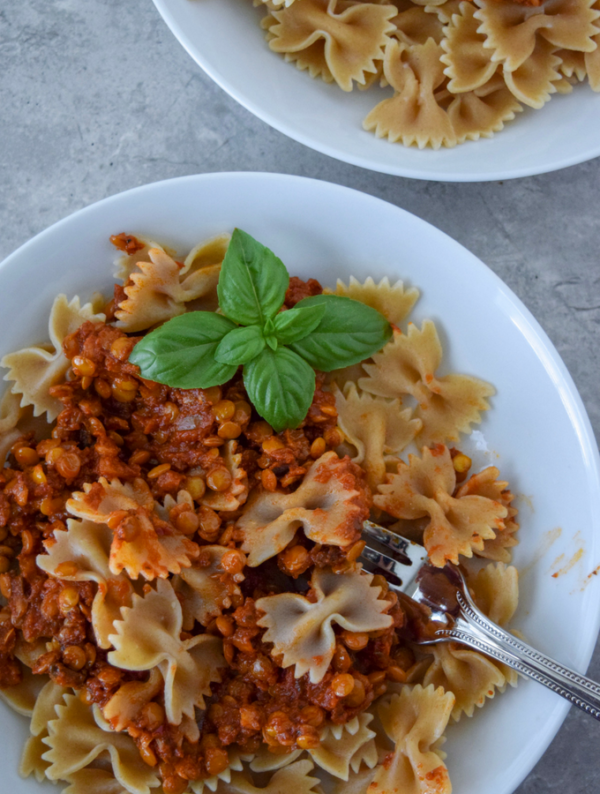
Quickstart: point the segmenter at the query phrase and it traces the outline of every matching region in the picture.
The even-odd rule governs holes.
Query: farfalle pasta
[[[316,765],[335,777],[347,781],[351,771],[357,774],[363,765],[370,769],[376,766],[378,759],[378,753],[375,741],[376,733],[368,727],[374,718],[372,714],[365,713],[358,716],[358,729],[353,732],[345,730],[340,733],[332,731],[330,727],[325,730],[321,737],[320,746],[308,752]]]
[[[0,363],[9,370],[4,379],[12,382],[11,392],[21,396],[21,406],[33,406],[35,416],[46,414],[49,421],[53,421],[62,407],[60,402],[50,394],[50,389],[63,380],[70,366],[69,361],[63,351],[63,343],[66,337],[74,332],[86,321],[99,322],[104,321],[104,315],[98,312],[99,304],[88,303],[81,306],[78,296],[67,302],[66,295],[59,295],[55,300],[50,313],[49,324],[50,343],[42,347],[37,346],[24,349],[5,356]]]
[[[109,564],[112,573],[118,574],[125,570],[132,579],[142,575],[148,580],[158,576],[165,577],[170,573],[179,573],[183,568],[191,566],[191,561],[199,552],[198,547],[166,522],[161,520],[154,511],[154,500],[148,487],[142,479],[135,479],[132,485],[115,480],[109,482],[102,476],[96,484],[84,484],[84,492],[74,492],[66,506],[69,513],[101,526],[105,525],[116,532],[112,535]]]
[[[357,312],[369,306],[386,332],[379,345],[327,373],[314,372],[314,394],[303,420],[278,431],[264,419],[237,364],[219,386],[176,388],[152,379],[132,361],[139,342],[198,308],[223,322],[220,273],[227,271],[228,234],[201,243],[184,256],[155,240],[120,233],[111,239],[119,250],[114,295],[87,303],[59,295],[52,310],[50,342],[6,357],[11,385],[0,407],[0,533],[0,699],[32,721],[20,764],[21,775],[62,782],[66,794],[272,794],[336,792],[450,794],[450,783],[440,746],[450,717],[470,714],[515,681],[515,673],[456,643],[425,648],[414,646],[410,611],[363,557],[362,525],[369,517],[426,545],[433,565],[462,561],[474,600],[491,619],[505,625],[518,604],[518,575],[509,563],[519,528],[513,494],[494,465],[477,470],[465,453],[449,445],[480,423],[495,390],[471,375],[444,374],[444,352],[432,321],[409,322],[420,292],[391,279],[340,282],[325,293]],[[459,1],[423,6],[404,0],[391,4],[297,1],[268,5],[274,35],[290,39],[290,19],[336,22],[337,51],[328,33],[301,51],[335,71],[351,51],[347,42],[365,27],[385,32],[378,46],[404,59],[406,71],[393,77],[398,87],[422,72],[419,54],[438,57],[443,30],[467,12]],[[460,134],[477,134],[471,103],[486,102],[491,117],[502,108],[507,88],[500,71],[462,96],[458,113],[442,78],[433,101]],[[288,332],[304,299],[322,300],[320,282],[292,277],[273,323]],[[352,81],[376,74],[354,63]],[[480,570],[472,557],[494,561]],[[571,61],[571,76],[579,73],[581,61]]]
[[[507,685],[517,686],[517,675],[514,670],[474,650],[453,642],[432,647],[433,659],[422,680],[425,685],[441,686],[445,690],[454,694],[455,702],[452,712],[453,719],[458,721],[463,714],[471,718],[476,707],[481,708],[489,698],[493,698],[498,691],[503,692]],[[478,607],[492,620],[502,626],[506,626],[512,618],[518,603],[518,574],[514,567],[498,563],[488,565],[468,578],[469,586]]]
[[[284,54],[301,69],[310,69],[312,76],[323,75],[332,80],[344,91],[352,90],[353,82],[364,85],[368,75],[377,73],[376,61],[380,60],[382,51],[394,27],[389,20],[396,15],[396,6],[367,3],[355,3],[344,0],[302,0],[284,9],[270,12],[275,22],[268,27],[270,48],[276,52]]]
[[[464,495],[454,496],[456,485],[456,474],[448,448],[441,445],[429,449],[424,447],[421,459],[410,454],[408,464],[398,460],[397,473],[388,475],[388,483],[378,486],[379,494],[374,497],[374,504],[396,518],[412,520],[429,516],[429,521],[424,531],[423,542],[433,565],[443,567],[446,562],[458,563],[459,554],[471,558],[474,552],[483,551],[485,541],[496,537],[497,533],[504,530],[504,520],[507,516],[507,508],[500,502],[486,496]]]
[[[364,393],[359,395],[355,384],[349,382],[342,393],[334,384],[333,390],[336,397],[339,426],[348,442],[356,447],[357,453],[352,460],[366,469],[368,483],[372,490],[385,481],[386,469],[385,456],[401,453],[414,439],[422,427],[421,420],[412,418],[412,408],[401,409],[400,400],[387,400]]]
[[[399,13],[391,20],[396,26],[395,37],[409,45],[424,44],[429,38],[439,44],[443,38],[443,27],[440,19],[436,13],[428,13],[427,6],[416,5],[411,2],[397,2]]]
[[[394,95],[376,103],[364,119],[363,128],[379,137],[422,149],[446,147],[490,137],[504,128],[526,106],[539,110],[553,95],[573,91],[573,82],[587,80],[594,91],[600,90],[600,11],[595,0],[540,0],[533,3],[510,0],[435,0],[431,2],[407,0],[355,2],[344,0],[300,0],[256,3],[268,13],[262,21],[269,47],[315,78],[337,85],[345,91],[370,89],[375,98],[375,86],[392,87]]]
[[[357,300],[378,310],[393,324],[398,326],[408,317],[419,298],[419,289],[412,287],[407,289],[401,280],[391,284],[388,277],[384,277],[377,284],[370,276],[362,283],[354,277],[350,277],[348,285],[338,278],[335,290],[324,290],[325,293],[331,293]]]
[[[46,771],[51,764],[42,757],[48,749],[43,740],[48,737],[49,723],[56,715],[55,708],[62,702],[67,690],[49,680],[38,693],[31,715],[30,730],[30,735],[24,746],[19,765],[19,773],[24,779],[32,775],[40,782],[47,779]]]
[[[453,93],[461,93],[475,90],[486,84],[497,71],[497,64],[490,59],[488,50],[485,46],[486,37],[478,32],[479,22],[474,16],[477,7],[472,3],[464,1],[460,3],[457,13],[451,14],[444,31],[445,35],[441,42],[444,53],[439,58],[445,66],[444,73],[449,79],[448,90]]]
[[[57,705],[55,709],[57,717],[48,723],[48,735],[43,741],[49,748],[41,758],[49,764],[46,770],[46,777],[51,780],[65,779],[70,775],[87,767],[104,753],[109,756],[113,774],[117,781],[132,794],[150,794],[150,790],[158,786],[159,780],[151,768],[142,760],[132,739],[125,734],[111,731],[100,715],[98,706],[86,706],[76,695],[66,694],[62,704]]]
[[[446,97],[445,103],[451,100],[448,106],[448,114],[454,127],[459,143],[469,140],[475,140],[492,137],[493,133],[500,131],[506,122],[511,120],[523,109],[511,91],[504,77],[498,71],[487,83],[473,91],[460,95],[453,99]]]
[[[417,401],[415,417],[421,420],[422,427],[416,441],[427,445],[448,440],[457,441],[459,432],[470,433],[470,425],[481,421],[481,412],[488,409],[487,398],[494,393],[493,386],[471,376],[452,374],[439,377],[436,373],[442,361],[442,349],[434,323],[426,319],[420,331],[415,324],[409,324],[407,335],[396,331],[391,343],[373,357],[373,362],[363,365],[369,376],[358,381],[362,390],[381,397],[395,397],[399,395],[409,395]]]
[[[304,535],[314,541],[340,547],[348,546],[359,538],[362,523],[367,516],[362,485],[352,464],[344,460],[340,461],[336,454],[330,451],[317,460],[298,489],[289,494],[257,492],[238,522],[238,526],[243,539],[242,548],[248,555],[248,565],[255,567],[284,549],[294,537],[298,528],[302,526]]]
[[[513,566],[508,566],[501,561],[494,564],[489,564],[475,573],[471,573],[468,577],[469,588],[478,607],[493,621],[504,627],[510,623],[518,607],[519,595],[519,579],[518,570]],[[513,687],[517,686],[518,676],[514,669],[498,662],[498,666],[502,672],[508,684]]]
[[[473,475],[460,486],[457,491],[457,497],[472,495],[483,496],[504,505],[508,511],[503,521],[503,527],[499,527],[495,537],[486,539],[483,545],[483,549],[478,550],[479,556],[505,563],[509,563],[511,559],[510,549],[518,544],[515,535],[520,526],[516,521],[517,510],[512,504],[514,496],[508,488],[508,482],[499,480],[499,470],[495,467],[488,467]]]
[[[181,636],[183,619],[182,610],[173,587],[160,579],[155,590],[142,597],[134,595],[132,606],[122,608],[122,619],[114,622],[115,633],[110,638],[115,649],[108,656],[109,662],[119,668],[134,671],[151,670],[158,667],[164,679],[165,712],[170,723],[179,726],[184,716],[193,717],[195,707],[204,708],[204,697],[209,694],[211,682],[221,680],[220,670],[225,666],[221,653],[221,642],[216,636],[202,635],[182,641]]]
[[[216,289],[220,268],[229,240],[228,236],[224,235],[200,245],[193,250],[183,264],[177,262],[161,248],[150,247],[147,251],[147,261],[139,256],[135,262],[129,262],[126,267],[128,271],[124,287],[125,300],[121,302],[116,312],[118,326],[129,332],[145,330],[159,323],[185,312],[186,303],[203,298],[208,298]],[[121,264],[121,273],[125,269]]]
[[[592,40],[598,31],[594,24],[600,14],[593,8],[595,0],[545,0],[538,6],[530,6],[523,4],[501,3],[487,3],[482,0],[474,0],[478,8],[474,17],[480,21],[480,32],[486,36],[486,46],[493,51],[493,60],[504,64],[508,71],[513,72],[524,64],[533,55],[537,39],[541,37],[556,48],[584,52],[592,52],[596,49]]]
[[[435,747],[442,738],[447,725],[454,702],[453,694],[437,687],[405,686],[399,695],[395,694],[381,703],[377,711],[385,733],[394,746],[391,757],[376,768],[369,787],[369,792],[398,790],[410,794],[427,794],[428,790],[440,794],[450,794],[452,789],[448,772],[439,752]]]
[[[452,642],[433,647],[433,661],[424,676],[423,683],[427,686],[439,687],[455,696],[455,702],[452,712],[453,719],[458,721],[463,713],[469,717],[473,716],[475,707],[482,707],[487,698],[493,698],[497,690],[502,690],[506,684],[505,676],[496,662],[474,650]]]
[[[431,37],[423,44],[408,45],[398,41],[390,41],[386,48],[383,66],[386,82],[396,91],[393,98],[384,100],[369,113],[364,122],[364,128],[375,133],[377,137],[386,137],[392,142],[402,142],[405,146],[416,145],[421,149],[427,146],[438,149],[442,146],[456,146],[456,135],[447,113],[438,101],[437,92],[445,81],[441,59],[442,49]]]
[[[508,625],[515,613],[518,605],[519,592],[518,587],[518,570],[513,566],[506,566],[503,562],[490,564],[468,577],[468,584],[477,605],[491,620],[501,626]]]
[[[67,519],[67,531],[56,529],[52,544],[47,544],[47,554],[39,555],[36,559],[36,563],[41,570],[64,581],[87,581],[94,582],[98,585],[91,610],[91,621],[97,643],[103,649],[110,648],[109,634],[112,630],[114,620],[120,617],[120,610],[123,605],[129,605],[133,590],[132,582],[122,573],[113,576],[109,562],[113,537],[112,530],[107,526],[94,524],[89,521],[79,521]]]
[[[232,774],[230,782],[219,789],[226,794],[281,794],[292,791],[298,794],[318,794],[319,778],[312,775],[313,765],[310,760],[305,759],[293,763],[275,772],[269,782],[265,785],[255,785],[250,775],[237,772]]]
[[[111,771],[100,768],[85,768],[67,776],[68,786],[63,790],[62,794],[124,794],[126,791]]]
[[[337,574],[316,570],[311,579],[309,597],[290,593],[286,593],[265,597],[256,602],[256,608],[265,614],[258,619],[257,624],[267,629],[263,640],[273,643],[275,653],[282,656],[283,668],[294,666],[296,679],[308,672],[311,683],[319,683],[323,678],[335,653],[336,641],[333,623],[352,633],[389,628],[393,621],[387,613],[391,604],[380,598],[381,588],[372,585],[372,575],[365,572]]]

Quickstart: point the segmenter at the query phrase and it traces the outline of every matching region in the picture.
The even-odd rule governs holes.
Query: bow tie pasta
[[[306,537],[317,542],[340,547],[348,546],[359,538],[363,520],[367,517],[361,492],[363,487],[356,475],[358,471],[346,460],[340,460],[334,452],[327,452],[313,464],[307,476],[297,490],[289,494],[257,492],[237,524],[243,539],[242,549],[248,554],[248,565],[255,566],[281,551],[289,544],[300,525]]]
[[[118,574],[124,569],[132,579],[141,575],[150,580],[158,576],[165,577],[170,573],[179,573],[183,567],[189,567],[192,559],[199,554],[198,547],[166,522],[159,519],[154,510],[155,503],[147,486],[143,480],[135,480],[133,485],[123,484],[116,479],[109,483],[106,479],[101,477],[97,483],[84,483],[84,492],[74,492],[67,505],[69,512],[74,515],[114,531],[111,542],[109,567],[112,573]]]
[[[81,306],[78,296],[68,302],[65,295],[59,295],[55,300],[51,310],[49,321],[49,331],[50,343],[42,347],[31,347],[8,355],[3,358],[1,364],[9,370],[4,379],[14,382],[11,389],[13,394],[21,395],[21,407],[32,405],[36,416],[46,413],[49,421],[54,420],[61,409],[61,402],[50,394],[51,387],[58,385],[66,376],[70,363],[63,350],[63,342],[85,322],[102,322],[106,317],[98,311],[100,305],[98,301]]]
[[[600,7],[597,0],[537,0],[528,3],[517,0],[477,0],[473,3],[456,0],[403,0],[350,3],[343,0],[300,0],[257,3],[268,11],[262,22],[269,47],[315,78],[335,83],[346,92],[356,86],[375,95],[375,85],[392,87],[394,96],[374,104],[363,123],[363,128],[392,142],[437,149],[489,137],[503,129],[526,106],[539,110],[554,94],[571,92],[575,84],[587,78],[593,91],[600,91]]]
[[[416,441],[428,445],[448,440],[457,441],[459,432],[470,433],[470,425],[481,421],[480,412],[488,409],[487,398],[495,393],[493,387],[475,377],[454,374],[438,377],[436,373],[442,361],[442,349],[434,323],[426,319],[421,329],[411,323],[407,334],[395,333],[392,341],[382,351],[373,357],[373,363],[363,365],[369,376],[358,381],[362,390],[383,397],[393,397],[404,394],[412,397],[419,403],[414,415],[423,423]]]
[[[410,454],[408,464],[398,460],[396,474],[388,474],[388,482],[378,487],[380,494],[374,497],[375,505],[398,518],[412,520],[429,516],[429,522],[424,530],[423,541],[433,565],[443,567],[447,561],[457,564],[459,556],[472,557],[474,551],[483,551],[485,541],[496,538],[496,534],[505,530],[503,521],[507,516],[507,508],[499,502],[485,496],[463,495],[457,498],[453,495],[456,484],[456,474],[448,448],[440,445],[430,449],[424,447],[421,459]]]
[[[343,91],[352,91],[353,81],[364,86],[368,74],[377,74],[375,62],[381,58],[382,49],[389,39],[388,34],[395,30],[389,19],[397,14],[394,6],[368,3],[353,3],[342,0],[302,0],[287,8],[271,12],[274,22],[268,28],[270,48],[283,54],[291,60],[295,60],[299,69],[312,68],[311,75],[323,75],[326,79],[335,81]]]
[[[59,296],[52,307],[48,343],[5,356],[10,388],[0,408],[0,699],[32,721],[20,764],[21,775],[65,783],[65,794],[320,794],[324,787],[333,794],[450,794],[450,782],[441,747],[450,718],[469,717],[516,680],[513,671],[455,643],[424,648],[415,644],[415,620],[409,604],[364,552],[363,525],[369,518],[426,546],[432,565],[463,564],[475,603],[493,620],[505,626],[518,608],[518,575],[510,563],[519,527],[513,493],[495,465],[478,466],[458,447],[476,426],[485,428],[495,389],[475,376],[448,372],[439,332],[431,320],[411,321],[420,291],[390,278],[340,281],[328,293],[379,311],[387,332],[382,348],[327,373],[315,372],[313,400],[301,422],[277,432],[253,403],[240,367],[231,365],[229,381],[206,388],[176,388],[149,378],[129,357],[154,326],[196,310],[216,312],[216,283],[226,266],[229,234],[211,238],[182,255],[153,240],[122,233],[111,238],[119,250],[114,298],[85,304]],[[500,64],[490,69],[474,9],[459,0],[426,4],[303,0],[269,3],[270,34],[290,59],[347,87],[383,76],[397,92],[390,105],[408,112],[419,91],[425,115],[442,119],[450,136],[478,134],[476,118],[485,104],[491,125],[515,102]],[[290,277],[281,311],[289,324],[296,306],[324,293],[318,281]],[[452,100],[444,62],[468,90]],[[471,42],[463,60],[452,59],[451,40]],[[582,52],[564,72],[579,73],[586,63]],[[357,61],[352,54],[362,35],[370,38]],[[536,33],[534,47],[548,47],[548,39]]]
[[[220,669],[225,665],[221,655],[221,641],[216,637],[205,635],[180,641],[183,620],[182,610],[174,590],[169,583],[159,580],[156,591],[149,592],[143,599],[134,594],[132,606],[122,608],[122,619],[114,623],[115,633],[110,638],[115,650],[109,654],[109,661],[116,666],[128,670],[151,670],[158,666],[165,681],[165,709],[169,722],[178,725],[184,716],[194,717],[194,706],[204,707],[204,698],[210,691],[210,682],[220,680]]]
[[[295,677],[299,678],[309,671],[311,683],[319,683],[323,678],[335,653],[336,641],[333,627],[334,623],[353,633],[389,628],[393,619],[386,614],[391,604],[380,598],[381,588],[371,586],[372,576],[366,573],[336,574],[317,570],[311,580],[310,598],[289,593],[271,596],[258,600],[255,607],[265,615],[258,620],[258,625],[267,628],[263,640],[273,643],[275,653],[282,655],[283,667],[295,666]]]

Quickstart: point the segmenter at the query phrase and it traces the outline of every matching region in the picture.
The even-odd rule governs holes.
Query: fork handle
[[[475,649],[501,662],[554,691],[600,722],[600,685],[592,680],[564,666],[528,645],[502,629],[486,617],[475,605],[467,592],[457,592],[460,610],[452,628],[438,630],[435,635],[436,641],[456,641]]]

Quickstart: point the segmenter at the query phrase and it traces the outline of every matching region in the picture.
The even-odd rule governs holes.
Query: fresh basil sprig
[[[172,319],[148,334],[134,348],[128,360],[140,367],[142,377],[178,388],[208,388],[230,381],[239,366],[243,366],[243,379],[249,398],[259,413],[278,432],[285,428],[298,426],[305,417],[312,402],[315,389],[315,369],[330,371],[358,363],[382,348],[392,335],[391,325],[378,311],[357,301],[334,295],[320,295],[300,300],[293,309],[281,311],[289,283],[289,275],[283,263],[267,248],[243,231],[235,229],[222,265],[217,289],[221,314],[210,312],[190,312]]]

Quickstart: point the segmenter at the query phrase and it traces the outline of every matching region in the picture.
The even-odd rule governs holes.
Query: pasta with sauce
[[[451,719],[482,705],[481,692],[515,682],[473,650],[425,656],[412,644],[410,620],[384,578],[361,568],[361,524],[375,509],[378,521],[423,540],[435,565],[473,555],[501,562],[471,574],[472,590],[484,609],[505,622],[514,614],[518,596],[516,569],[507,566],[518,526],[509,488],[492,467],[469,477],[470,459],[450,444],[479,423],[494,389],[472,376],[438,374],[443,352],[433,323],[404,325],[419,293],[388,281],[338,284],[336,292],[377,307],[394,322],[394,336],[381,351],[349,372],[316,373],[316,389],[308,413],[298,427],[275,432],[252,406],[239,371],[223,385],[202,389],[173,388],[144,378],[128,356],[150,329],[198,305],[212,305],[228,235],[202,243],[181,263],[163,246],[122,234],[111,239],[120,251],[114,295],[109,301],[56,298],[49,321],[51,345],[27,348],[4,357],[10,389],[3,406],[4,467],[0,471],[0,697],[32,721],[20,768],[21,774],[68,783],[67,794],[98,792],[144,794],[161,787],[164,794],[292,791],[315,794],[324,780],[349,781],[357,792],[387,791],[400,785],[410,794],[450,794],[451,784],[439,745]],[[291,277],[283,311],[323,291],[318,281]],[[411,443],[419,454],[399,458]]]

